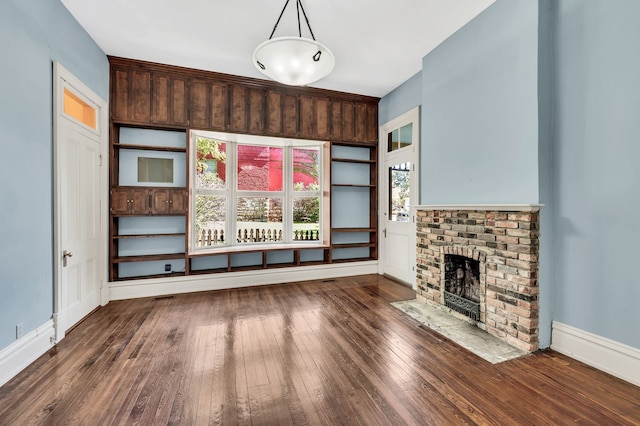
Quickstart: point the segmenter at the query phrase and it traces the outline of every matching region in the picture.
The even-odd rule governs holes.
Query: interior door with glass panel
[[[412,215],[411,205],[418,204],[417,196],[418,192],[417,169],[418,135],[418,115],[416,109],[382,126],[383,145],[382,189],[381,200],[383,204],[381,208],[383,215],[381,224],[382,230],[381,234],[382,243],[381,272],[415,287],[415,219]]]

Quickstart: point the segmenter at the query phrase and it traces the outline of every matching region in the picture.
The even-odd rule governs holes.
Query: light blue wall
[[[378,110],[379,123],[382,125],[393,119],[414,108],[422,104],[422,72],[418,72],[413,76],[381,99],[379,103]]]
[[[545,204],[540,213],[540,232],[539,277],[540,289],[539,298],[539,343],[542,348],[550,347],[551,342],[551,325],[553,317],[554,301],[553,295],[554,247],[555,233],[553,227],[554,220],[553,185],[553,86],[554,79],[553,58],[554,47],[553,14],[553,0],[539,0],[538,61],[538,125],[539,135],[538,158],[538,170],[540,203]]]
[[[640,209],[640,58],[637,47],[640,43],[640,2],[634,0],[600,1],[562,0],[558,2],[555,24],[556,41],[555,62],[555,117],[553,174],[554,178],[555,232],[555,320],[640,349],[640,318],[638,314],[638,302],[640,298],[640,276],[637,272],[639,231],[637,220]]]
[[[468,203],[538,203],[538,88],[537,84],[538,2],[529,0],[498,1],[492,5],[423,58],[421,126],[421,177],[420,200],[422,204]]]
[[[25,334],[45,323],[51,318],[53,310],[53,258],[52,175],[52,61],[57,60],[103,98],[108,99],[108,63],[105,55],[58,0],[2,0],[0,4],[0,127],[0,198],[2,205],[0,212],[0,350],[16,340],[15,325],[23,322]]]

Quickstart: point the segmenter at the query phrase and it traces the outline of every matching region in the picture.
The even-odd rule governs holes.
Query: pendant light
[[[301,0],[296,0],[296,4],[298,28],[298,36],[273,37],[279,23],[290,1],[286,0],[285,4],[268,40],[257,46],[253,53],[253,63],[259,71],[271,79],[287,85],[302,86],[310,84],[328,75],[333,69],[335,65],[335,60],[332,52],[323,44],[316,41]],[[300,12],[302,12],[312,39],[302,37]]]

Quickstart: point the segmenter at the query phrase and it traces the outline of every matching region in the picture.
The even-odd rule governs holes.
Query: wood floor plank
[[[245,425],[486,425],[595,424],[640,425],[640,389],[553,351],[543,351],[493,366],[391,306],[389,302],[416,297],[411,289],[377,274],[353,277],[112,302],[92,314],[68,334],[60,343],[0,389],[0,425],[45,424],[98,425],[143,424],[198,425],[202,424]]]

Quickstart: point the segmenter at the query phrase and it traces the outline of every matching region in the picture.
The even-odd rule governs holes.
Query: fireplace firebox
[[[444,274],[445,287],[444,300],[446,306],[476,321],[480,320],[480,270],[478,261],[467,257],[456,255],[446,254],[444,265],[445,269]]]

